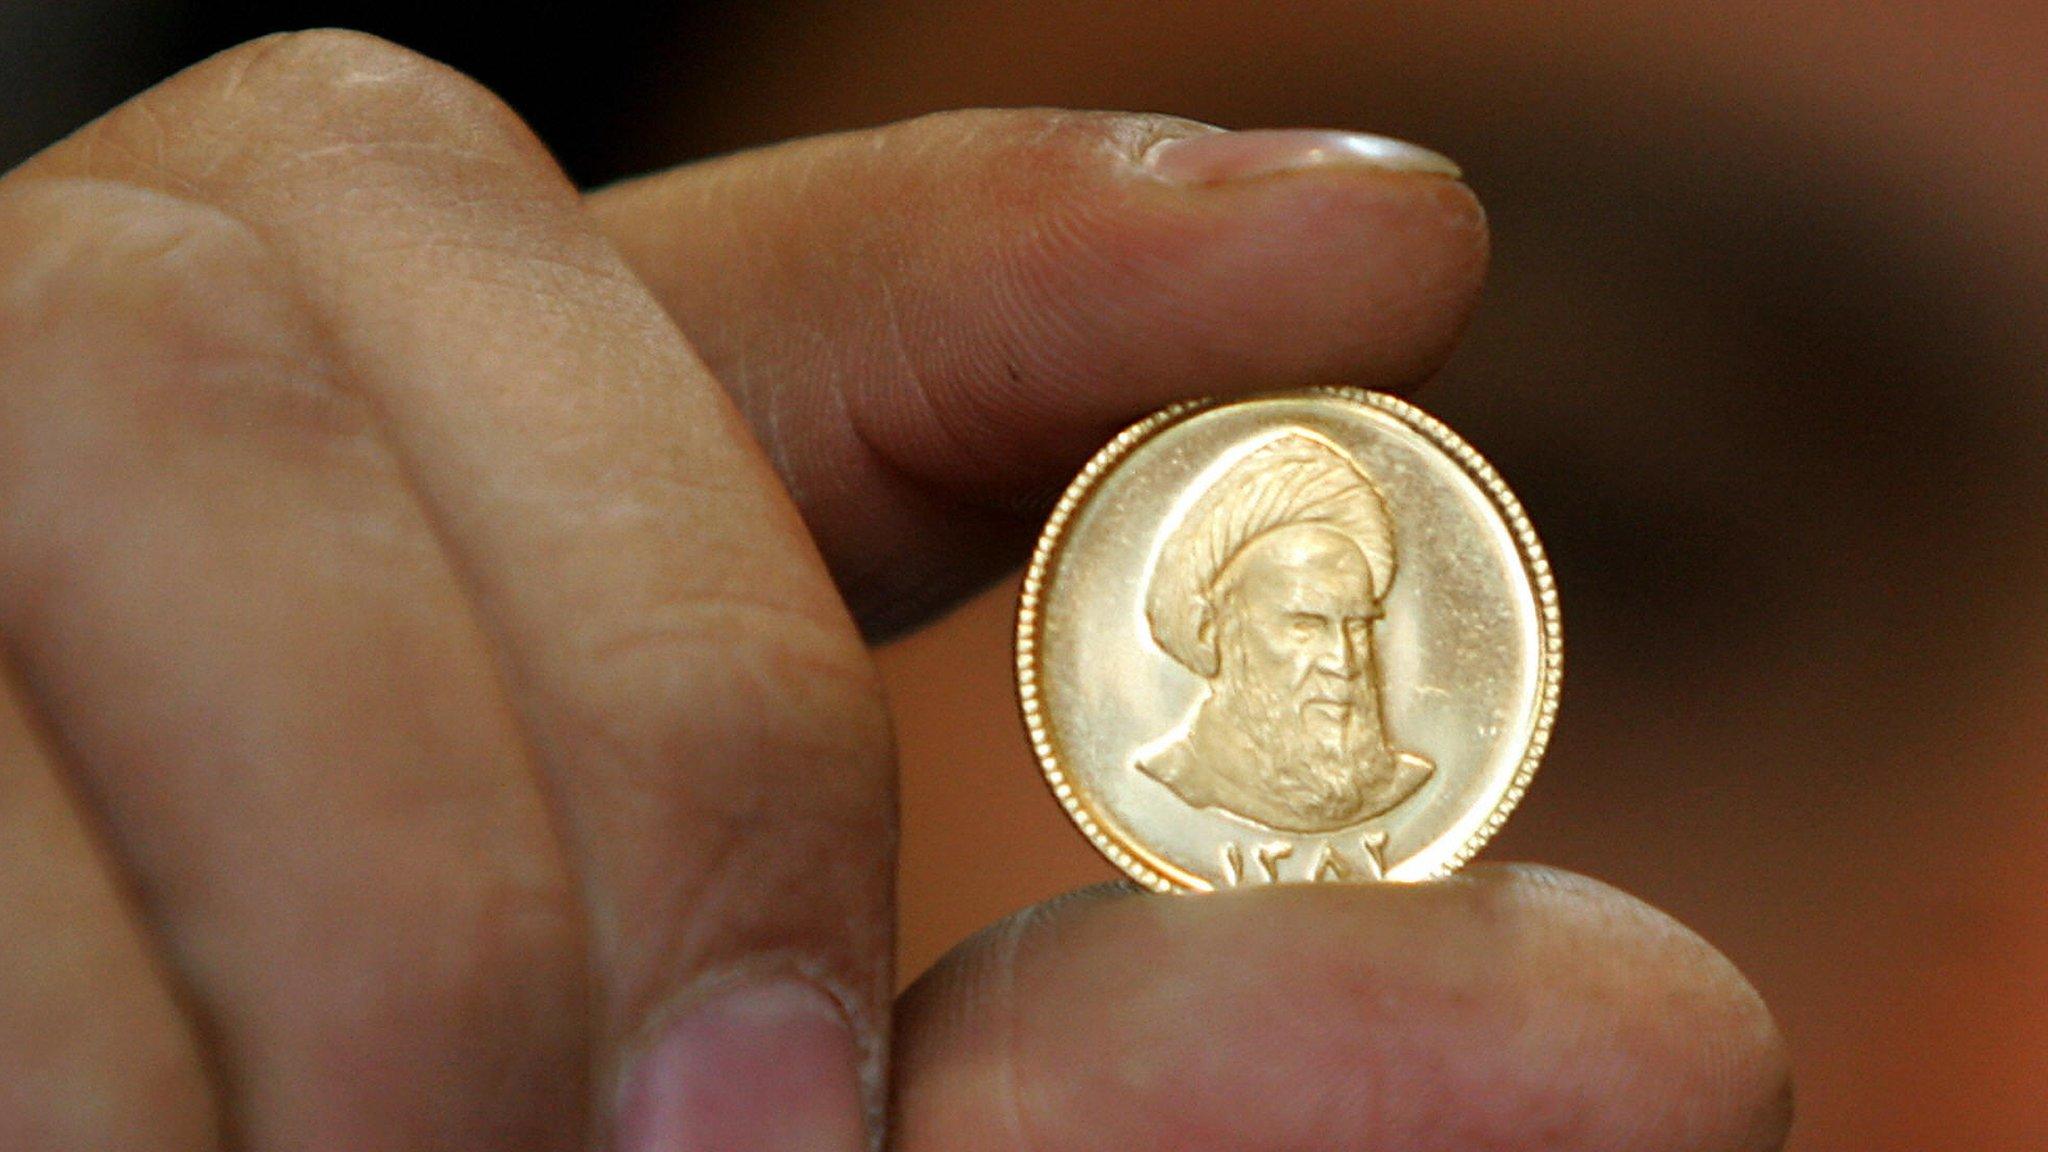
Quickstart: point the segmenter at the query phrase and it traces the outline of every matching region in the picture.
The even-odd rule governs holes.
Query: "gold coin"
[[[1561,672],[1561,634],[1552,576],[1532,527],[1492,467],[1445,426],[1405,401],[1353,389],[1313,389],[1227,403],[1199,401],[1172,406],[1129,428],[1098,453],[1063,495],[1041,537],[1022,590],[1017,637],[1019,698],[1033,748],[1054,793],[1090,841],[1130,876],[1156,890],[1212,890],[1263,883],[1421,879],[1450,873],[1497,831],[1526,789],[1552,729]]]

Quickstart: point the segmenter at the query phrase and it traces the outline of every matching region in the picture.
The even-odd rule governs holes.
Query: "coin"
[[[1553,727],[1561,672],[1561,630],[1552,576],[1533,528],[1496,472],[1449,428],[1410,404],[1379,393],[1333,388],[1170,406],[1124,431],[1097,454],[1065,492],[1042,533],[1020,596],[1016,652],[1021,710],[1038,761],[1058,800],[1093,844],[1134,879],[1156,890],[1211,890],[1270,883],[1426,879],[1460,867],[1498,830],[1529,784]]]

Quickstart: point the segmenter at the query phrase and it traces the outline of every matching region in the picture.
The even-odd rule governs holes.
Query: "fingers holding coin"
[[[682,168],[601,191],[590,200],[599,221],[728,387],[778,465],[853,610],[874,635],[909,627],[1018,562],[1031,529],[1066,479],[1118,428],[1171,401],[1337,382],[1397,392],[1414,387],[1441,363],[1476,300],[1488,253],[1484,213],[1444,157],[1381,138],[1329,132],[1227,133],[1173,117],[1035,110],[990,110],[939,114],[876,130],[822,137]]]
[[[726,160],[583,200],[509,111],[465,78],[370,38],[322,32],[251,44],[172,79],[10,176],[0,188],[0,625],[20,722],[0,730],[0,784],[52,867],[0,870],[0,924],[50,926],[51,892],[78,893],[78,919],[43,935],[53,957],[100,940],[104,965],[40,965],[66,983],[34,1006],[0,997],[0,1054],[73,1024],[101,1077],[167,1096],[155,1146],[625,1148],[859,1147],[876,1136],[889,1022],[893,760],[875,676],[838,588],[872,629],[904,625],[1016,557],[1015,517],[1125,420],[1185,396],[1346,381],[1405,388],[1440,360],[1471,304],[1486,251],[1482,216],[1446,161],[1416,149],[1326,133],[1231,136],[1161,118],[1019,113],[949,117]],[[1508,1108],[1605,1139],[1595,1097],[1651,1126],[1680,1115],[1679,1088],[1716,1083],[1691,1121],[1706,1148],[1768,1138],[1774,1042],[1736,982],[1685,935],[1607,893],[1485,876],[1436,887],[1077,902],[972,945],[907,1001],[900,1145],[1080,1148],[1085,1120],[1124,1146],[1410,1137],[1427,1116],[1489,1138]],[[1413,712],[1389,708],[1380,790],[1322,822],[1423,810],[1454,755]],[[1290,540],[1346,572],[1360,616],[1408,627],[1372,527],[1344,520],[1336,537]],[[136,1105],[60,1116],[8,1097],[0,1127],[26,1116],[78,1147],[131,1146]],[[1198,610],[1127,636],[1199,679],[1219,625]],[[1168,1082],[1257,1099],[1263,1126],[1165,1104]],[[1295,835],[1299,815],[1234,798],[1219,818]],[[146,1018],[155,1043],[133,1069],[106,1037]],[[1522,1066],[1546,1037],[1583,1061],[1573,1070]],[[1343,634],[1332,675],[1360,681],[1364,646]],[[1621,1049],[1644,1056],[1639,1077],[1599,1081]],[[1310,710],[1350,716],[1361,701],[1313,697]],[[1119,1085],[1142,1107],[1108,1116]]]

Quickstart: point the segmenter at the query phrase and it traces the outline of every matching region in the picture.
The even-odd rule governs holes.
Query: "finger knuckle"
[[[724,596],[673,603],[629,625],[600,627],[585,634],[572,696],[544,704],[567,767],[629,813],[618,824],[654,849],[663,866],[624,884],[629,900],[666,929],[653,933],[642,963],[627,965],[617,991],[623,1002],[645,1008],[671,988],[670,974],[700,969],[748,943],[785,936],[787,924],[842,926],[806,947],[817,951],[814,960],[859,988],[877,980],[871,965],[888,951],[876,908],[884,907],[894,836],[891,737],[875,673],[847,624],[773,601]]]
[[[323,360],[277,261],[250,229],[217,209],[115,182],[68,180],[23,185],[0,194],[0,344],[8,349],[17,390],[44,379],[53,387],[70,387],[93,378],[133,390],[142,424],[169,432],[284,435],[298,452],[310,442],[354,443],[367,436],[373,424],[363,400],[341,387]],[[148,360],[148,371],[124,370],[120,361],[131,355]],[[72,412],[90,408],[75,396]]]
[[[888,721],[872,663],[841,621],[775,601],[732,594],[675,601],[625,624],[601,628],[584,637],[581,661],[588,670],[574,706],[579,727],[614,765],[632,779],[667,783],[675,807],[743,826],[794,819],[868,819],[893,751]]]
[[[217,62],[219,102],[235,110],[286,115],[285,123],[343,142],[426,145],[472,143],[480,147],[530,141],[518,116],[488,88],[462,72],[408,48],[369,34],[337,29],[318,29],[277,35],[245,45]]]
[[[286,172],[307,168],[359,172],[378,165],[448,177],[482,166],[551,167],[545,150],[506,104],[473,78],[420,54],[369,34],[322,29],[271,36],[229,49],[123,105],[88,128],[66,156],[82,155],[86,174],[135,177],[204,199],[223,200],[272,185]]]

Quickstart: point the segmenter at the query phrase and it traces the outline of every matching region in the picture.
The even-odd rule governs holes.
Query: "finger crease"
[[[195,980],[178,962],[167,944],[164,920],[137,879],[141,874],[138,862],[124,852],[105,803],[78,765],[82,758],[43,699],[35,679],[21,671],[25,664],[10,638],[0,632],[0,691],[11,691],[22,708],[32,741],[48,758],[82,828],[103,863],[116,900],[136,920],[151,929],[139,934],[146,962],[158,978],[179,1018],[190,1032],[210,1096],[216,1130],[224,1150],[243,1147],[224,1028]]]

